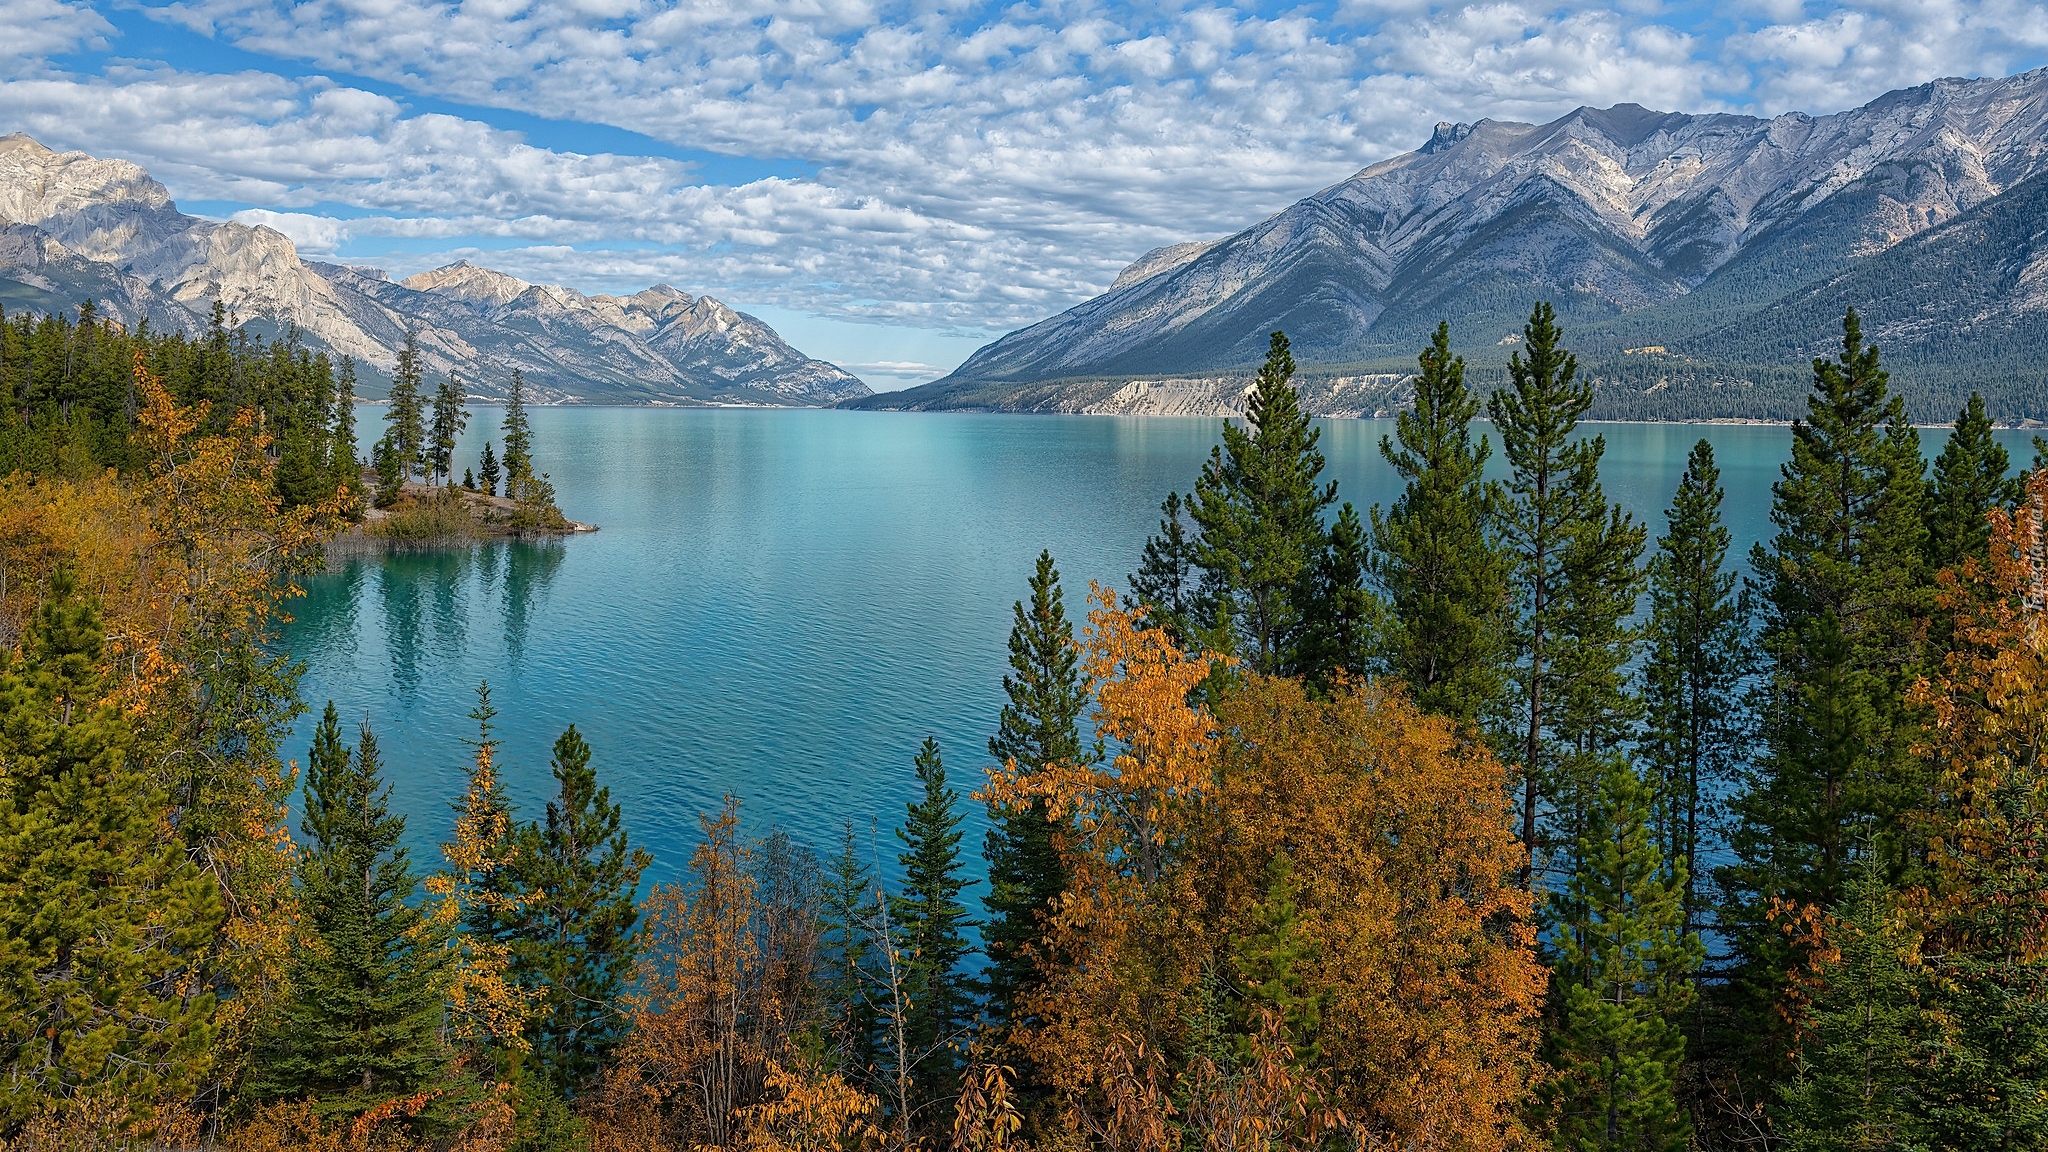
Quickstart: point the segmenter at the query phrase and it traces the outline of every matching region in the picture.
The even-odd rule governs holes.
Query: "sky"
[[[911,0],[309,0],[0,0],[0,131],[145,165],[188,212],[278,228],[308,257],[377,266],[401,276],[464,258],[534,281],[616,293],[664,282],[762,317],[805,352],[838,362],[882,390],[936,378],[988,340],[1099,294],[1125,265],[1158,245],[1230,234],[1378,160],[1422,145],[1438,121],[1549,120],[1578,106],[1634,102],[1662,110],[1830,113],[1935,77],[2003,75],[2048,63],[2048,0],[1884,0],[1855,4],[1772,0],[1442,5],[1331,0],[1302,4],[1056,0],[1002,4]]]

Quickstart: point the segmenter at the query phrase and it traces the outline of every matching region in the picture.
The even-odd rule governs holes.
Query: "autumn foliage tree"
[[[1072,1131],[1143,1145],[1128,1129],[1134,1107],[1182,1109],[1206,1059],[1224,1079],[1245,1075],[1284,1043],[1297,1062],[1310,1046],[1289,1033],[1285,1000],[1227,1014],[1243,1041],[1216,1050],[1193,1024],[1214,1010],[1219,970],[1245,971],[1246,940],[1273,936],[1280,922],[1299,944],[1264,948],[1265,977],[1321,1004],[1313,1057],[1292,1073],[1315,1080],[1312,1096],[1376,1139],[1418,1148],[1498,1148],[1522,1137],[1518,1110],[1532,1070],[1543,973],[1533,954],[1528,898],[1514,884],[1525,856],[1507,830],[1503,770],[1490,754],[1460,739],[1452,722],[1420,714],[1394,689],[1349,686],[1317,701],[1297,681],[1251,676],[1210,709],[1189,699],[1218,657],[1188,654],[1099,589],[1084,646],[1099,735],[1114,753],[1101,764],[1022,776],[993,773],[989,793],[1039,797],[1077,829],[1068,865],[1075,880],[1052,922],[1056,948],[1071,957],[1033,1001],[1036,1022],[1018,1041],[1059,1087]],[[1286,854],[1286,913],[1276,911],[1273,861]],[[1219,993],[1242,998],[1251,980]]]

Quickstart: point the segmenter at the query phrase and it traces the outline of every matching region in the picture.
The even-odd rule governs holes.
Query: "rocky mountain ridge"
[[[132,162],[52,151],[23,134],[0,137],[0,305],[41,310],[70,309],[91,298],[104,315],[131,324],[147,319],[157,328],[197,329],[218,299],[239,322],[298,327],[309,344],[361,360],[375,374],[389,371],[409,329],[416,333],[431,371],[461,373],[477,396],[498,396],[512,367],[523,370],[543,398],[559,401],[677,404],[734,403],[817,405],[868,395],[868,388],[850,373],[793,349],[766,324],[717,301],[660,285],[630,296],[588,295],[560,286],[532,284],[464,261],[395,282],[380,270],[302,260],[288,237],[266,227],[202,219],[180,213],[165,187]]]
[[[2048,353],[2048,243],[2022,225],[2048,181],[2048,68],[2005,78],[1934,81],[1831,116],[1660,113],[1629,104],[1577,110],[1548,124],[1441,124],[1420,149],[1377,163],[1233,236],[1163,248],[1139,257],[1102,295],[985,346],[948,377],[929,386],[853,403],[873,407],[989,407],[1020,386],[1088,391],[1119,379],[1240,373],[1259,360],[1271,330],[1285,329],[1310,379],[1404,370],[1440,318],[1476,368],[1500,367],[1533,300],[1556,302],[1572,346],[1603,386],[1601,415],[1644,418],[1784,418],[1797,413],[1807,358],[1830,350],[1845,306],[1858,306],[1920,416],[1946,419],[1971,388],[1983,387],[2008,419],[2048,417],[2048,388],[1992,366]],[[1939,251],[1944,283],[1916,275]]]

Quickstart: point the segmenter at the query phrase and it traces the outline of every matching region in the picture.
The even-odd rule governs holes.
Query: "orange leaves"
[[[1390,688],[1341,686],[1334,700],[1311,700],[1298,682],[1247,675],[1210,710],[1188,700],[1209,675],[1213,657],[1190,657],[1098,588],[1083,648],[1100,736],[1115,752],[1104,766],[995,771],[981,798],[1011,804],[1036,796],[1077,831],[1060,845],[1072,881],[1048,928],[1048,977],[1012,1040],[1060,1092],[1075,1134],[1104,1147],[1212,1151],[1313,1146],[1340,1125],[1357,1142],[1421,1149],[1501,1149],[1524,1141],[1519,1115],[1532,1071],[1546,971],[1534,956],[1530,898],[1517,884],[1525,854],[1508,830],[1504,769],[1491,755]],[[1290,988],[1272,992],[1322,1004],[1314,1042],[1286,1035],[1279,1014],[1238,983],[1237,950],[1273,927],[1258,922],[1272,859],[1286,852],[1296,885]],[[1220,1013],[1249,1022],[1235,1056],[1212,1050]]]
[[[1516,883],[1524,854],[1508,831],[1504,769],[1485,749],[1461,741],[1449,721],[1421,713],[1397,691],[1367,684],[1327,702],[1311,701],[1296,682],[1253,677],[1217,709],[1229,735],[1222,758],[1215,903],[1227,926],[1259,899],[1264,862],[1283,849],[1293,862],[1302,932],[1318,945],[1304,983],[1326,992],[1321,1044],[1339,1103],[1362,1128],[1400,1145],[1421,1148],[1499,1148],[1520,1138],[1515,1115],[1532,1068],[1538,1010],[1548,974],[1534,956],[1529,897]]]
[[[1203,708],[1189,705],[1188,697],[1220,657],[1184,654],[1161,629],[1145,629],[1138,614],[1120,607],[1114,590],[1093,586],[1083,666],[1097,703],[1096,732],[1117,751],[1106,766],[1053,765],[1022,773],[1014,763],[990,774],[989,784],[975,799],[1014,806],[1041,797],[1051,820],[1073,820],[1097,860],[1145,885],[1159,880],[1171,839],[1184,830],[1213,781],[1214,723]]]
[[[765,1079],[766,1099],[743,1110],[744,1147],[752,1152],[849,1152],[879,1146],[882,1134],[876,1124],[880,1114],[879,1099],[846,1083],[837,1073],[828,1072],[814,1063],[799,1057],[789,1068],[770,1060]]]
[[[1934,949],[1987,947],[2030,961],[2048,952],[2048,890],[2035,862],[2048,848],[2048,656],[2048,469],[2028,475],[2027,497],[2015,510],[1994,510],[1988,563],[1974,557],[1939,578],[1938,600],[1955,618],[1956,641],[1937,677],[1916,684],[1910,699],[1932,713],[1918,752],[1932,760],[1939,783],[1935,801],[1923,815],[1935,877],[1925,890],[1908,895],[1927,915]]]

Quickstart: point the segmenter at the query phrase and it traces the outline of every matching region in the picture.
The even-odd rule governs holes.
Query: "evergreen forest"
[[[1328,480],[1285,335],[1275,331],[1247,407],[1162,515],[1125,587],[1068,588],[1050,553],[1019,575],[999,710],[984,748],[906,747],[902,807],[817,845],[750,824],[737,799],[707,813],[676,881],[656,884],[606,783],[606,755],[571,725],[549,748],[553,795],[531,812],[509,802],[489,684],[476,687],[464,789],[434,816],[394,812],[378,732],[326,705],[307,748],[283,746],[304,704],[276,627],[330,538],[406,487],[543,490],[517,381],[499,440],[473,466],[452,456],[466,414],[459,380],[428,383],[408,349],[372,460],[356,458],[349,364],[226,330],[168,336],[57,316],[0,321],[0,895],[0,1145],[8,1149],[883,1152],[1453,1150],[2023,1150],[2048,1144],[2048,468],[2015,469],[1974,395],[1933,463],[1852,310],[1837,355],[1816,360],[1761,544],[1734,556],[1713,449],[1700,440],[1659,522],[1638,522],[1602,490],[1603,438],[1582,428],[1594,396],[1548,304],[1535,305],[1500,388],[1472,388],[1446,325],[1418,353],[1414,400],[1380,448],[1404,486],[1391,505],[1357,509]],[[434,820],[431,859],[411,855],[407,820]]]

